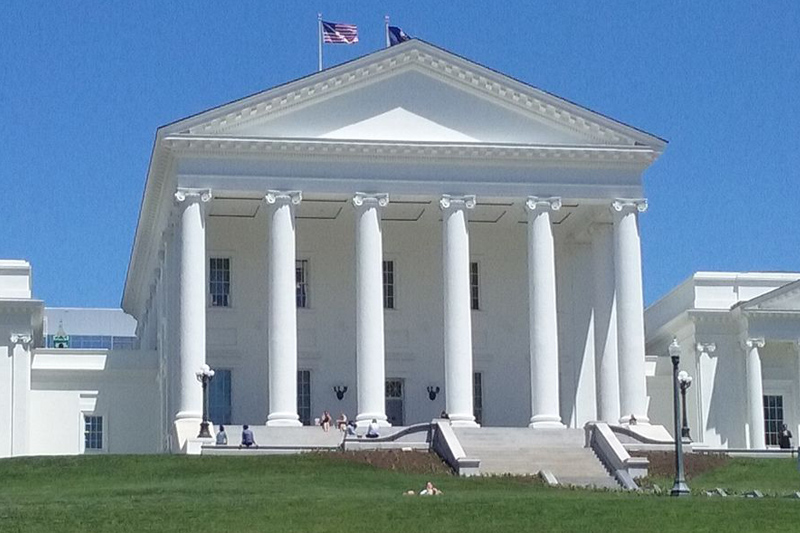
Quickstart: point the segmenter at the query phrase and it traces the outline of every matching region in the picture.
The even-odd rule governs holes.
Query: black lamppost
[[[690,431],[687,418],[687,412],[686,391],[691,386],[693,378],[685,371],[680,371],[678,374],[679,387],[680,387],[682,403],[682,420],[681,437],[691,442]]]
[[[208,384],[213,378],[215,374],[214,370],[210,368],[208,364],[203,364],[199,370],[196,373],[197,380],[202,384],[203,398],[203,406],[202,421],[200,425],[200,432],[197,438],[211,438],[212,436],[209,431],[208,412],[208,394],[207,390]]]
[[[680,497],[690,495],[690,490],[685,480],[682,441],[680,423],[681,413],[679,395],[679,387],[678,368],[680,360],[681,350],[676,338],[675,338],[669,347],[669,353],[673,367],[674,429],[676,465],[676,472],[674,484],[671,490],[671,496]]]

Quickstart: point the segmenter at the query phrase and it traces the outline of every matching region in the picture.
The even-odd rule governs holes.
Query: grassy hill
[[[360,457],[341,454],[313,454],[298,456],[198,457],[176,456],[97,456],[9,459],[0,461],[0,528],[1,532],[32,531],[60,532],[65,531],[284,531],[311,532],[336,531],[355,532],[410,531],[443,532],[528,531],[794,531],[800,511],[800,500],[774,497],[761,499],[693,497],[681,500],[645,494],[548,488],[532,478],[457,478],[428,456],[407,461],[396,454],[377,459],[361,455],[361,462],[381,463],[390,470],[352,460]],[[741,479],[741,468],[749,469],[750,486],[758,489],[753,469],[736,461],[702,475],[714,475],[712,486],[723,486],[726,469]],[[793,461],[770,460],[769,477],[782,468],[794,473],[777,492],[791,492],[799,477]],[[445,492],[439,497],[404,496],[405,490],[420,490],[429,479]]]

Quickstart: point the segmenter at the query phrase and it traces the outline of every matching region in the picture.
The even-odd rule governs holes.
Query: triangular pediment
[[[795,311],[800,311],[800,280],[787,284],[746,302],[741,306],[747,310]]]
[[[167,127],[168,134],[242,138],[321,139],[372,141],[586,146],[590,145],[645,146],[664,149],[662,140],[503,75],[419,40],[412,40],[175,123]]]

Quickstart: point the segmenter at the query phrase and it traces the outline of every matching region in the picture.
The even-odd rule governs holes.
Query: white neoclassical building
[[[669,427],[671,420],[671,367],[667,347],[674,337],[682,348],[681,368],[694,378],[687,392],[687,417],[695,447],[761,449],[778,446],[778,433],[784,423],[796,438],[800,429],[800,278],[800,273],[732,272],[698,272],[646,310],[646,320],[650,369],[648,385],[653,420]]]
[[[397,426],[426,421],[445,410],[455,426],[581,427],[589,421],[648,423],[648,403],[638,215],[646,209],[641,175],[665,149],[665,141],[421,41],[413,40],[158,128],[122,301],[123,310],[137,320],[138,352],[108,351],[107,362],[139,357],[142,393],[136,408],[108,410],[104,422],[109,428],[125,425],[130,417],[146,421],[140,451],[179,450],[197,433],[203,396],[194,373],[205,363],[215,369],[209,412],[214,423],[286,425],[309,424],[323,410]],[[37,344],[13,341],[7,352],[36,354]],[[62,358],[50,378],[66,375]]]

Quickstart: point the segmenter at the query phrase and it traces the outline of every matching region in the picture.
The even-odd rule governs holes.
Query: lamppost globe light
[[[691,383],[692,379],[689,375],[687,371],[683,370],[681,370],[678,375],[678,380],[682,383]]]
[[[681,353],[681,349],[678,343],[677,338],[673,338],[672,342],[669,346],[668,350],[670,357],[674,359],[676,358],[680,358]]]

